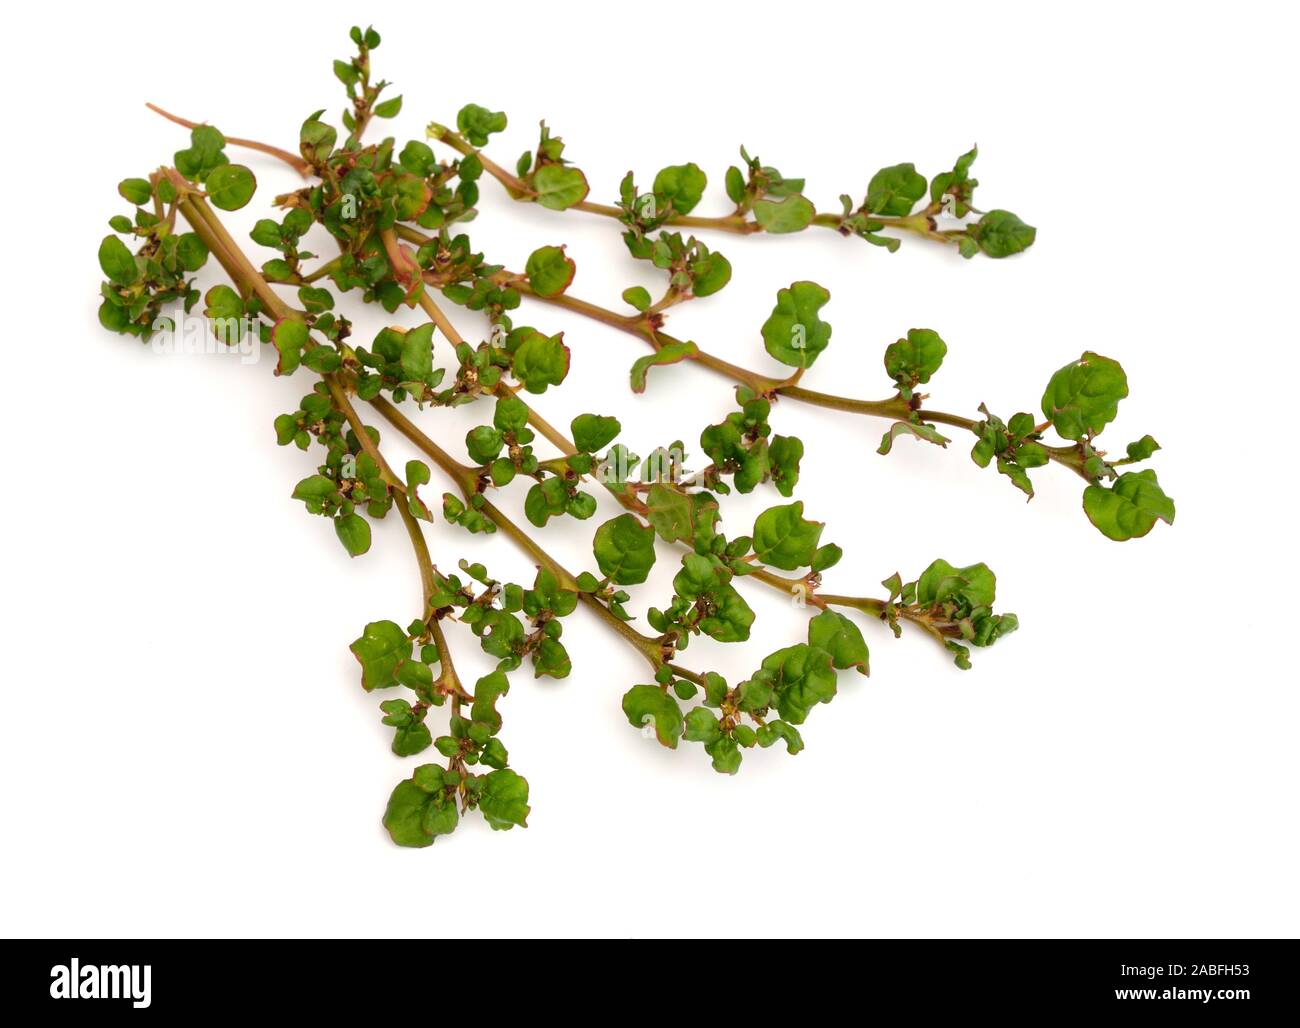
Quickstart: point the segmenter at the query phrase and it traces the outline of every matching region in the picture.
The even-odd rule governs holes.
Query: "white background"
[[[1132,392],[1105,438],[1114,448],[1149,431],[1165,446],[1152,465],[1178,504],[1178,522],[1125,545],[1105,541],[1080,513],[1081,483],[1057,467],[1040,471],[1033,503],[965,453],[902,442],[887,459],[873,453],[884,425],[783,402],[772,421],[809,446],[799,494],[847,554],[825,588],[869,594],[895,569],[911,578],[934,558],[989,563],[1023,628],[960,672],[928,640],[867,627],[872,677],[841,676],[840,697],[808,718],[805,753],[752,752],[737,778],[714,775],[698,745],[667,752],[626,725],[618,699],[645,667],[582,611],[568,625],[576,672],[564,683],[515,676],[502,737],[533,792],[529,829],[493,834],[476,815],[428,851],[395,849],[378,823],[389,791],[419,760],[398,761],[346,647],[368,620],[414,616],[419,590],[396,517],[377,527],[372,554],[350,562],[329,528],[288,497],[314,459],[274,443],[271,422],[308,388],[227,356],[167,356],[98,328],[95,250],[120,202],[114,185],[166,162],[187,137],[145,110],[145,100],[290,149],[306,114],[343,105],[329,62],[348,55],[353,5],[315,4],[322,16],[267,5],[177,6],[129,25],[97,7],[20,26],[11,52],[5,259],[8,449],[0,747],[0,926],[7,935],[437,934],[1295,935],[1297,927],[1294,461],[1288,414],[1295,383],[1295,15],[1280,5],[925,5],[904,21],[899,7],[694,5],[665,17],[638,6],[572,2],[559,9],[498,2],[491,16],[364,4],[385,39],[374,60],[406,100],[393,131],[405,140],[472,101],[509,112],[510,128],[489,150],[510,165],[546,117],[605,202],[630,166],[646,184],[661,165],[695,160],[712,178],[701,213],[725,211],[720,179],[740,143],[795,176],[824,211],[881,166],[909,160],[930,176],[978,141],[979,204],[1011,208],[1039,228],[1039,243],[1021,259],[967,261],[911,238],[896,255],[820,231],[785,239],[709,237],[735,265],[729,288],[672,314],[670,329],[732,359],[771,371],[757,334],[779,287],[809,277],[831,289],[832,343],[804,384],[871,398],[887,395],[882,348],[914,325],[940,330],[951,351],[931,390],[940,409],[1034,410],[1050,373],[1091,347],[1124,362]],[[730,409],[728,384],[688,364],[654,372],[644,398],[625,390],[637,341],[548,308],[524,308],[521,319],[567,335],[574,371],[536,404],[556,424],[587,408],[618,413],[637,452],[697,432]],[[620,289],[659,281],[625,253],[611,222],[512,204],[486,180],[475,246],[516,269],[538,244],[566,242],[580,269],[572,293],[617,307]],[[747,647],[694,643],[685,660],[738,678],[804,631],[800,614],[759,593],[756,639]],[[439,521],[428,533],[440,566],[482,558],[499,577],[531,576],[505,538],[474,538]],[[259,197],[231,220],[241,236],[295,175],[254,154]],[[456,452],[487,406],[419,419]],[[568,519],[544,539],[575,571],[592,561]],[[725,506],[733,535],[778,496],[766,490]],[[666,601],[673,560],[666,549],[634,609]],[[468,631],[453,631],[458,662],[471,681],[488,667]],[[357,319],[363,341],[383,322],[367,312]],[[459,311],[462,330],[481,339],[483,323]]]

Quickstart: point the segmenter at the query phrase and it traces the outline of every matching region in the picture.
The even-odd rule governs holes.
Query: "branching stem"
[[[304,178],[310,177],[313,167],[302,157],[280,148],[253,140],[226,136],[227,143],[262,153],[277,158],[290,166]],[[151,103],[146,103],[146,107],[170,121],[190,129],[197,128],[201,124],[175,115]]]

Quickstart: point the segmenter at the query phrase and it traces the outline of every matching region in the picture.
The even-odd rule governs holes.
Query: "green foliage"
[[[403,662],[411,658],[413,643],[401,627],[391,621],[380,621],[367,624],[362,635],[350,645],[350,650],[362,666],[362,685],[368,691],[397,685],[396,671]]]
[[[504,131],[507,126],[507,115],[503,112],[493,112],[479,105],[471,103],[462,107],[457,116],[457,129],[475,147],[485,146],[490,135]]]
[[[428,708],[424,706],[414,707],[406,700],[402,699],[385,700],[379,705],[384,714],[382,723],[396,729],[391,749],[399,757],[411,756],[425,750],[432,742],[432,735],[425,721]]]
[[[924,329],[910,329],[907,336],[887,346],[884,358],[886,371],[907,396],[919,384],[929,383],[931,377],[940,367],[947,352],[947,346],[935,331]]]
[[[688,215],[696,206],[702,197],[707,185],[707,176],[694,162],[681,165],[665,167],[656,175],[653,186],[654,193],[671,205],[674,212],[680,215]]]
[[[844,555],[796,500],[761,511],[749,535],[725,536],[721,498],[769,483],[788,500],[800,482],[805,443],[772,430],[783,400],[888,419],[882,454],[902,435],[946,446],[938,426],[975,436],[971,456],[1032,496],[1029,471],[1054,462],[1083,478],[1085,515],[1111,540],[1135,539],[1175,514],[1153,471],[1127,471],[1161,449],[1149,434],[1109,454],[1094,444],[1129,389],[1119,364],[1090,352],[1053,375],[1042,400],[1043,424],[1022,410],[1003,420],[981,404],[979,420],[933,410],[922,392],[945,361],[948,345],[931,329],[913,329],[885,349],[884,365],[897,391],[882,401],[819,393],[801,383],[832,335],[821,313],[831,294],[815,282],[797,281],[780,291],[761,332],[768,355],[797,372],[784,380],[736,366],[663,329],[675,306],[719,293],[732,280],[733,264],[706,237],[718,228],[735,237],[826,229],[892,250],[908,235],[999,258],[1024,251],[1036,231],[1008,211],[974,209],[973,148],[929,181],[907,162],[874,173],[861,204],[842,194],[841,213],[818,213],[804,185],[744,150],[722,180],[733,209],[719,217],[698,216],[710,182],[694,162],[662,166],[645,192],[628,172],[613,203],[587,203],[588,181],[543,122],[537,146],[506,171],[479,151],[508,126],[505,114],[472,103],[460,108],[453,131],[433,122],[423,140],[364,139],[372,120],[396,117],[404,101],[372,74],[379,33],[353,27],[354,54],[332,65],[348,99],[339,128],[318,109],[298,129],[302,187],[276,198],[275,217],[257,218],[248,237],[272,253],[250,260],[215,212],[243,209],[256,194],[252,171],[229,160],[220,131],[199,125],[168,168],[119,181],[115,195],[125,202],[98,248],[102,325],[141,338],[171,326],[170,306],[200,310],[227,346],[252,340],[274,346],[281,376],[305,369],[311,386],[294,407],[274,419],[275,442],[315,455],[291,493],[310,515],[329,519],[345,551],[355,557],[389,540],[371,527],[395,504],[413,545],[423,600],[411,622],[372,621],[351,644],[364,691],[385,690],[379,709],[396,757],[436,754],[393,789],[382,821],[397,845],[426,847],[477,809],[494,831],[527,825],[529,792],[501,738],[511,675],[529,662],[535,679],[566,679],[575,667],[564,622],[579,606],[651,664],[653,683],[633,685],[621,699],[627,721],[671,749],[698,743],[716,772],[735,775],[748,749],[804,749],[798,725],[837,694],[839,672],[868,674],[871,657],[859,623],[918,628],[968,668],[970,652],[1017,630],[1016,615],[994,612],[996,579],[986,565],[933,562],[911,583],[891,575],[884,598],[823,593],[823,577]],[[618,416],[580,412],[564,438],[525,399],[565,383],[572,358],[563,333],[514,323],[516,309],[537,299],[637,335],[652,348],[630,368],[631,387],[642,393],[653,367],[691,360],[740,382],[733,405],[698,434],[704,465],[683,449],[685,412],[661,377],[669,418],[643,461],[621,442]],[[622,291],[631,315],[566,296],[577,270],[562,244],[540,247],[514,272],[476,252],[464,228],[476,217],[480,184],[494,180],[515,199],[560,212],[575,208],[616,221],[628,253],[665,275],[661,293],[637,285]],[[776,629],[757,625],[750,590],[771,587],[806,611],[806,639],[774,650],[738,685],[682,662],[692,640],[739,644]],[[532,583],[496,580],[482,563],[458,562],[458,575],[438,570],[455,557],[429,551],[418,522],[435,520],[428,491],[436,467],[458,490],[442,494],[441,518],[473,534],[501,533],[523,548],[536,570]],[[595,567],[573,577],[543,546],[538,532],[556,518],[593,519],[595,482],[623,511],[591,528]],[[447,454],[445,435],[423,439],[411,406],[460,407],[491,398],[491,415],[466,421],[466,466]],[[671,596],[662,606],[635,607],[630,589],[648,582],[659,540],[676,547]],[[407,435],[430,462],[384,459],[365,404]],[[387,326],[363,345],[345,313],[344,296],[383,307]],[[469,687],[457,675],[451,651],[468,640],[491,659],[490,670]],[[206,264],[213,248],[232,278],[201,295],[190,276]],[[443,297],[480,316],[482,331],[451,328],[437,308]],[[832,465],[845,491],[859,471],[848,457]],[[605,400],[589,396],[570,410],[610,410]],[[306,250],[308,238],[327,241],[326,256]],[[514,488],[514,507],[492,494]],[[1046,443],[1050,428],[1068,445]]]
[[[860,630],[847,616],[827,609],[812,619],[809,624],[808,642],[810,646],[825,651],[831,655],[833,666],[837,669],[853,668],[865,675],[869,673],[869,650]]]
[[[575,263],[566,256],[562,246],[544,246],[535,251],[529,256],[525,268],[532,289],[539,295],[545,297],[555,296],[564,292],[572,282],[576,269]]]
[[[704,477],[704,484],[713,491],[725,494],[730,489],[721,479],[729,474],[737,491],[747,494],[762,483],[770,481],[783,496],[790,497],[799,478],[799,467],[804,451],[803,442],[798,438],[772,434],[768,420],[772,403],[743,386],[736,389],[740,409],[729,414],[723,422],[707,427],[700,436],[701,447],[714,463]]]
[[[567,375],[570,362],[570,351],[563,341],[563,332],[550,336],[529,329],[514,349],[512,369],[516,378],[528,392],[540,394],[550,386],[561,384]]]
[[[225,138],[220,131],[211,126],[201,125],[191,130],[191,147],[174,153],[174,165],[182,176],[202,184],[215,169],[230,163],[224,152]]]
[[[980,251],[993,258],[1003,258],[1023,251],[1034,243],[1037,229],[1025,223],[1013,213],[1003,210],[993,210],[986,213],[968,230],[970,238],[974,240]]]
[[[533,178],[537,202],[548,209],[562,211],[584,200],[590,190],[584,174],[578,169],[557,164],[548,164],[538,169]]]
[[[212,203],[223,210],[232,211],[240,209],[246,205],[252,197],[256,188],[256,179],[247,167],[240,165],[226,164],[212,169],[207,176],[205,185]]]
[[[105,236],[100,246],[98,257],[101,268],[111,283],[121,286],[128,286],[133,284],[139,276],[140,272],[133,254],[115,235]]]
[[[880,455],[885,455],[891,452],[894,441],[901,436],[909,436],[941,446],[945,447],[950,440],[944,436],[933,426],[917,420],[896,422],[887,430],[877,451]]]
[[[927,183],[925,177],[917,173],[913,164],[905,163],[881,169],[870,179],[865,206],[870,213],[896,217],[910,214],[916,202],[926,193]]]
[[[765,231],[774,234],[785,234],[801,231],[811,224],[816,213],[813,204],[805,198],[796,194],[777,200],[760,199],[755,201],[752,208],[756,223]]]
[[[824,524],[803,519],[803,501],[797,501],[789,505],[772,507],[760,514],[755,522],[753,532],[753,548],[758,559],[765,564],[786,570],[810,566],[816,553]]]
[[[280,320],[273,326],[271,341],[279,353],[279,359],[276,371],[280,374],[291,374],[300,366],[303,352],[310,340],[309,329],[306,322],[296,317],[288,317]]]
[[[527,781],[512,770],[504,768],[491,771],[485,775],[474,775],[462,770],[428,764],[417,767],[411,778],[399,783],[390,797],[383,822],[395,844],[410,847],[430,846],[439,836],[450,834],[459,825],[460,803],[467,809],[477,808],[493,830],[507,830],[516,826],[525,826],[529,812]]]
[[[593,414],[580,414],[571,422],[571,435],[577,450],[589,453],[595,453],[605,448],[621,432],[621,426],[617,418],[610,416],[601,416]]]
[[[969,172],[978,152],[977,146],[958,158],[952,171],[939,173],[931,180],[930,191],[932,203],[951,203],[954,214],[958,217],[964,217],[970,212],[974,189],[978,185],[978,181],[970,177]]]
[[[659,347],[654,354],[637,359],[633,364],[630,374],[631,387],[634,392],[641,393],[645,391],[648,372],[651,367],[678,363],[695,355],[699,350],[693,342],[665,344]]]
[[[658,685],[634,685],[623,695],[622,708],[630,724],[638,728],[653,726],[654,735],[663,746],[676,750],[683,727],[683,716],[678,702]]]
[[[682,567],[673,580],[674,593],[671,604],[665,609],[651,608],[646,617],[652,627],[680,649],[686,649],[691,635],[704,634],[719,642],[742,642],[748,639],[756,615],[731,583],[735,571],[728,561],[709,547],[698,546],[707,552],[688,552],[682,559]]]
[[[832,330],[829,324],[821,320],[818,312],[830,299],[830,293],[815,282],[801,281],[778,291],[776,306],[762,328],[762,334],[767,352],[782,364],[801,369],[811,367],[817,357],[828,345]]]
[[[593,539],[593,552],[600,571],[607,579],[622,585],[638,584],[645,581],[655,561],[654,529],[644,525],[632,514],[625,513],[608,520],[598,528]]]
[[[1108,538],[1118,541],[1124,541],[1145,536],[1159,519],[1173,525],[1175,513],[1174,501],[1163,492],[1153,470],[1121,474],[1110,488],[1098,485],[1090,485],[1084,490],[1083,505],[1089,520]]]
[[[793,725],[803,724],[813,706],[831,701],[837,692],[837,681],[831,653],[812,644],[797,644],[777,651],[766,658],[752,680],[756,689],[770,690],[771,704],[780,714],[782,719]]]
[[[1043,395],[1041,406],[1043,414],[1063,438],[1077,440],[1097,434],[1117,415],[1119,402],[1128,395],[1127,379],[1122,367],[1115,361],[1088,351],[1078,360],[1062,368],[1053,375]]]
[[[996,580],[992,571],[983,563],[958,568],[941,559],[933,562],[916,581],[904,585],[897,574],[885,582],[892,592],[883,614],[897,635],[901,632],[900,620],[914,622],[944,640],[958,667],[965,670],[970,668],[968,646],[987,647],[1018,628],[1019,622],[1015,614],[995,614],[992,609],[996,591]]]
[[[1038,441],[1041,437],[1035,425],[1033,415],[1023,412],[1017,413],[1006,423],[990,413],[982,404],[980,408],[986,417],[977,427],[979,438],[971,452],[972,459],[981,467],[986,467],[996,459],[998,472],[1008,476],[1014,485],[1032,499],[1034,490],[1027,473],[1029,469],[1045,466],[1050,460],[1047,448]]]

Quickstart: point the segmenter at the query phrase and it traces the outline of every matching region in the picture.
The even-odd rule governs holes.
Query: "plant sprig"
[[[1120,471],[1159,449],[1148,435],[1112,461],[1094,443],[1128,389],[1122,368],[1091,352],[1052,375],[1042,400],[1042,422],[1027,413],[969,418],[929,410],[920,391],[940,367],[947,347],[935,332],[915,329],[885,349],[884,364],[895,395],[871,402],[812,392],[798,383],[830,341],[826,289],[802,280],[781,291],[760,333],[768,354],[792,370],[784,379],[738,367],[662,330],[669,309],[723,290],[732,274],[725,256],[668,226],[779,232],[803,219],[803,185],[750,158],[726,176],[736,212],[720,220],[694,216],[707,180],[694,164],[663,168],[646,194],[625,178],[616,212],[630,253],[664,270],[669,283],[659,300],[637,287],[623,293],[633,313],[620,315],[569,295],[577,267],[561,245],[538,248],[520,273],[487,263],[460,229],[477,215],[478,181],[485,170],[520,197],[557,210],[588,209],[586,181],[549,129],[506,179],[480,151],[506,117],[472,104],[462,109],[455,132],[434,133],[459,151],[455,161],[439,161],[425,141],[365,143],[367,125],[397,113],[401,99],[379,99],[388,84],[371,78],[375,30],[351,30],[357,55],[334,66],[349,98],[341,134],[317,111],[302,121],[298,155],[167,115],[191,129],[190,145],[153,174],[118,186],[135,213],[115,216],[100,251],[103,326],[139,338],[175,327],[167,310],[201,308],[218,339],[232,346],[250,335],[276,351],[276,375],[308,374],[311,387],[273,426],[277,443],[315,454],[319,462],[291,491],[310,516],[327,518],[350,557],[370,551],[373,522],[396,510],[411,544],[422,596],[414,619],[370,621],[351,644],[364,690],[386,695],[379,708],[398,757],[438,753],[393,789],[383,821],[398,845],[427,846],[476,809],[495,830],[527,824],[529,784],[513,767],[500,734],[511,675],[528,665],[536,678],[566,678],[574,667],[563,624],[579,607],[646,661],[648,674],[621,694],[624,715],[667,747],[699,742],[716,771],[735,773],[746,751],[782,743],[791,755],[804,748],[800,729],[814,708],[835,698],[841,672],[867,675],[871,656],[854,613],[899,634],[909,625],[942,645],[958,666],[1018,627],[1016,615],[994,612],[996,578],[986,565],[934,561],[909,581],[893,573],[878,596],[833,593],[822,585],[843,554],[796,497],[805,444],[773,425],[782,398],[889,419],[882,454],[903,434],[945,446],[939,425],[967,430],[977,438],[971,456],[1032,496],[1029,470],[1056,462],[1084,476],[1087,515],[1111,538],[1134,538],[1174,512],[1151,472]],[[646,340],[651,351],[632,365],[628,384],[641,392],[661,365],[689,360],[735,380],[735,406],[698,433],[704,464],[693,470],[682,440],[660,440],[640,458],[623,441],[618,415],[602,409],[578,415],[564,432],[544,419],[528,398],[564,385],[573,356],[563,336],[514,321],[524,297],[610,324]],[[931,182],[925,210],[910,165],[874,175],[862,204],[831,222],[814,211],[800,227],[827,226],[889,246],[888,227],[999,255],[992,211],[960,228],[938,229],[934,218],[972,215],[971,152]],[[798,633],[737,684],[682,662],[693,640],[742,645],[753,638],[752,588],[780,591],[807,620]],[[273,254],[258,265],[216,212],[246,206],[256,190],[255,176],[224,153],[228,143],[250,147],[291,164],[310,184],[275,200],[281,214],[257,221],[250,240]],[[483,564],[458,560],[456,573],[439,570],[420,527],[438,515],[469,532],[504,536],[536,565],[531,582],[498,580]],[[541,535],[595,519],[602,491],[623,510],[591,528],[591,563],[575,573],[553,558]],[[411,413],[481,403],[486,414],[462,441],[467,463]],[[725,497],[769,487],[781,496],[740,536],[722,531]],[[497,666],[469,688],[456,673],[448,626],[459,623]],[[364,346],[338,300],[342,293],[416,320],[387,326]],[[635,597],[667,546],[676,562],[671,594],[639,609]],[[424,456],[396,469],[368,415],[376,415]],[[466,340],[447,317],[434,293],[481,315],[486,337]],[[503,514],[492,494],[522,489],[527,526]],[[212,256],[229,280],[201,292],[193,278]],[[321,260],[302,243],[319,224],[339,252]],[[451,486],[435,503],[434,473]],[[1066,444],[1042,442],[1051,428]]]
[[[504,112],[488,112],[491,120],[476,118],[488,131],[466,135],[466,112],[485,110],[469,104],[457,118],[458,131],[432,121],[425,136],[477,161],[511,198],[559,211],[576,210],[614,219],[624,227],[623,239],[633,256],[649,259],[655,243],[650,234],[667,226],[746,234],[784,235],[812,228],[830,229],[845,237],[854,236],[894,253],[901,244],[900,232],[954,246],[964,258],[983,255],[999,259],[1024,251],[1034,243],[1037,230],[1006,209],[979,210],[972,203],[978,181],[969,174],[978,152],[975,146],[957,158],[953,168],[926,179],[910,162],[884,167],[872,174],[860,203],[847,193],[839,196],[840,211],[820,213],[804,193],[805,179],[788,177],[740,147],[742,166],[730,166],[725,173],[725,190],[734,210],[722,216],[692,215],[707,189],[707,174],[693,162],[661,168],[648,191],[640,191],[630,170],[622,181],[617,205],[588,201],[589,187],[585,174],[559,156],[563,149],[543,122],[537,154],[524,153],[512,174],[481,151],[490,133],[505,130],[508,120]]]

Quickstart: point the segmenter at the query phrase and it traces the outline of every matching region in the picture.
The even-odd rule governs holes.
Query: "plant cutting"
[[[506,128],[506,115],[469,104],[451,129],[432,124],[427,138],[452,148],[445,160],[424,140],[366,142],[366,128],[402,109],[371,69],[379,34],[354,27],[355,54],[333,66],[348,95],[339,130],[318,111],[301,123],[297,153],[186,121],[190,144],[153,172],[118,184],[130,212],[115,215],[99,250],[103,326],[139,338],[174,330],[175,311],[201,308],[218,340],[233,346],[250,334],[277,354],[275,374],[307,379],[306,393],[273,423],[277,443],[314,454],[314,465],[291,491],[309,515],[328,519],[343,548],[356,558],[372,547],[372,523],[395,512],[409,541],[421,598],[404,612],[366,624],[351,645],[363,690],[377,693],[395,754],[424,761],[392,791],[383,821],[398,845],[427,846],[476,809],[495,830],[523,826],[530,811],[528,782],[511,764],[501,733],[510,677],[528,663],[535,678],[567,678],[573,667],[563,623],[579,606],[647,663],[646,676],[622,693],[623,714],[669,748],[698,742],[715,769],[732,775],[754,748],[803,749],[800,728],[814,708],[835,698],[841,673],[867,674],[870,654],[858,621],[923,632],[966,669],[973,648],[989,646],[1018,627],[1016,616],[995,611],[996,578],[986,565],[936,561],[907,575],[891,573],[868,595],[832,592],[823,581],[843,554],[795,497],[805,444],[772,424],[783,399],[885,419],[882,455],[903,437],[946,447],[940,425],[973,435],[972,458],[1032,496],[1029,470],[1057,463],[1085,480],[1083,510],[1100,531],[1116,541],[1139,537],[1175,515],[1153,472],[1127,470],[1159,449],[1148,435],[1114,458],[1096,444],[1129,388],[1119,363],[1090,351],[1050,376],[1037,414],[963,416],[930,409],[920,391],[943,364],[947,344],[933,330],[912,329],[883,350],[888,397],[865,401],[808,390],[800,380],[830,343],[826,289],[802,279],[781,290],[759,332],[768,355],[790,370],[780,375],[739,367],[663,330],[670,308],[720,292],[732,276],[727,258],[678,227],[752,235],[826,226],[893,250],[901,233],[953,246],[964,256],[1006,257],[1031,245],[1035,231],[1008,212],[973,208],[972,150],[928,182],[905,164],[874,174],[863,202],[831,218],[817,213],[796,181],[749,157],[725,177],[734,212],[712,219],[692,215],[708,181],[695,164],[663,168],[646,194],[625,178],[615,207],[588,203],[585,176],[563,158],[563,144],[543,126],[538,148],[507,173],[482,153],[489,136]],[[562,429],[544,420],[528,399],[563,386],[573,357],[562,333],[515,320],[524,299],[619,327],[649,347],[630,367],[629,386],[642,392],[657,366],[692,361],[734,381],[734,409],[716,424],[697,426],[701,467],[691,471],[681,439],[639,441],[634,453],[616,413],[599,406]],[[658,299],[639,287],[624,291],[625,314],[571,296],[576,266],[561,245],[539,247],[518,272],[487,262],[462,230],[474,218],[485,171],[518,200],[616,219],[630,255],[664,270],[668,282]],[[797,597],[802,624],[743,681],[733,683],[685,658],[693,638],[744,645],[752,635],[754,588]],[[525,552],[537,569],[531,582],[501,581],[479,562],[435,560],[420,526],[437,516],[472,533],[497,534]],[[279,196],[245,241],[234,238],[219,212],[245,208],[257,192],[253,170],[230,160],[228,146],[250,148],[284,161],[308,180],[301,189]],[[622,510],[591,529],[590,565],[568,569],[545,546],[548,532],[589,531],[603,492]],[[771,488],[781,499],[736,533],[723,523],[726,496]],[[365,343],[354,338],[342,299],[381,305],[394,322]],[[438,408],[469,405],[484,411],[480,424],[454,444],[432,426]],[[642,608],[632,596],[664,554],[678,563],[670,594]],[[471,684],[457,674],[453,649],[477,644],[498,666]],[[466,340],[446,316],[446,303],[481,314],[484,338]],[[413,445],[423,458],[393,465],[377,422]],[[514,522],[493,500],[508,489],[522,490],[525,523]],[[202,291],[193,278],[211,259],[224,279]],[[305,241],[312,231],[334,252],[318,256]],[[448,488],[434,501],[434,473]]]

